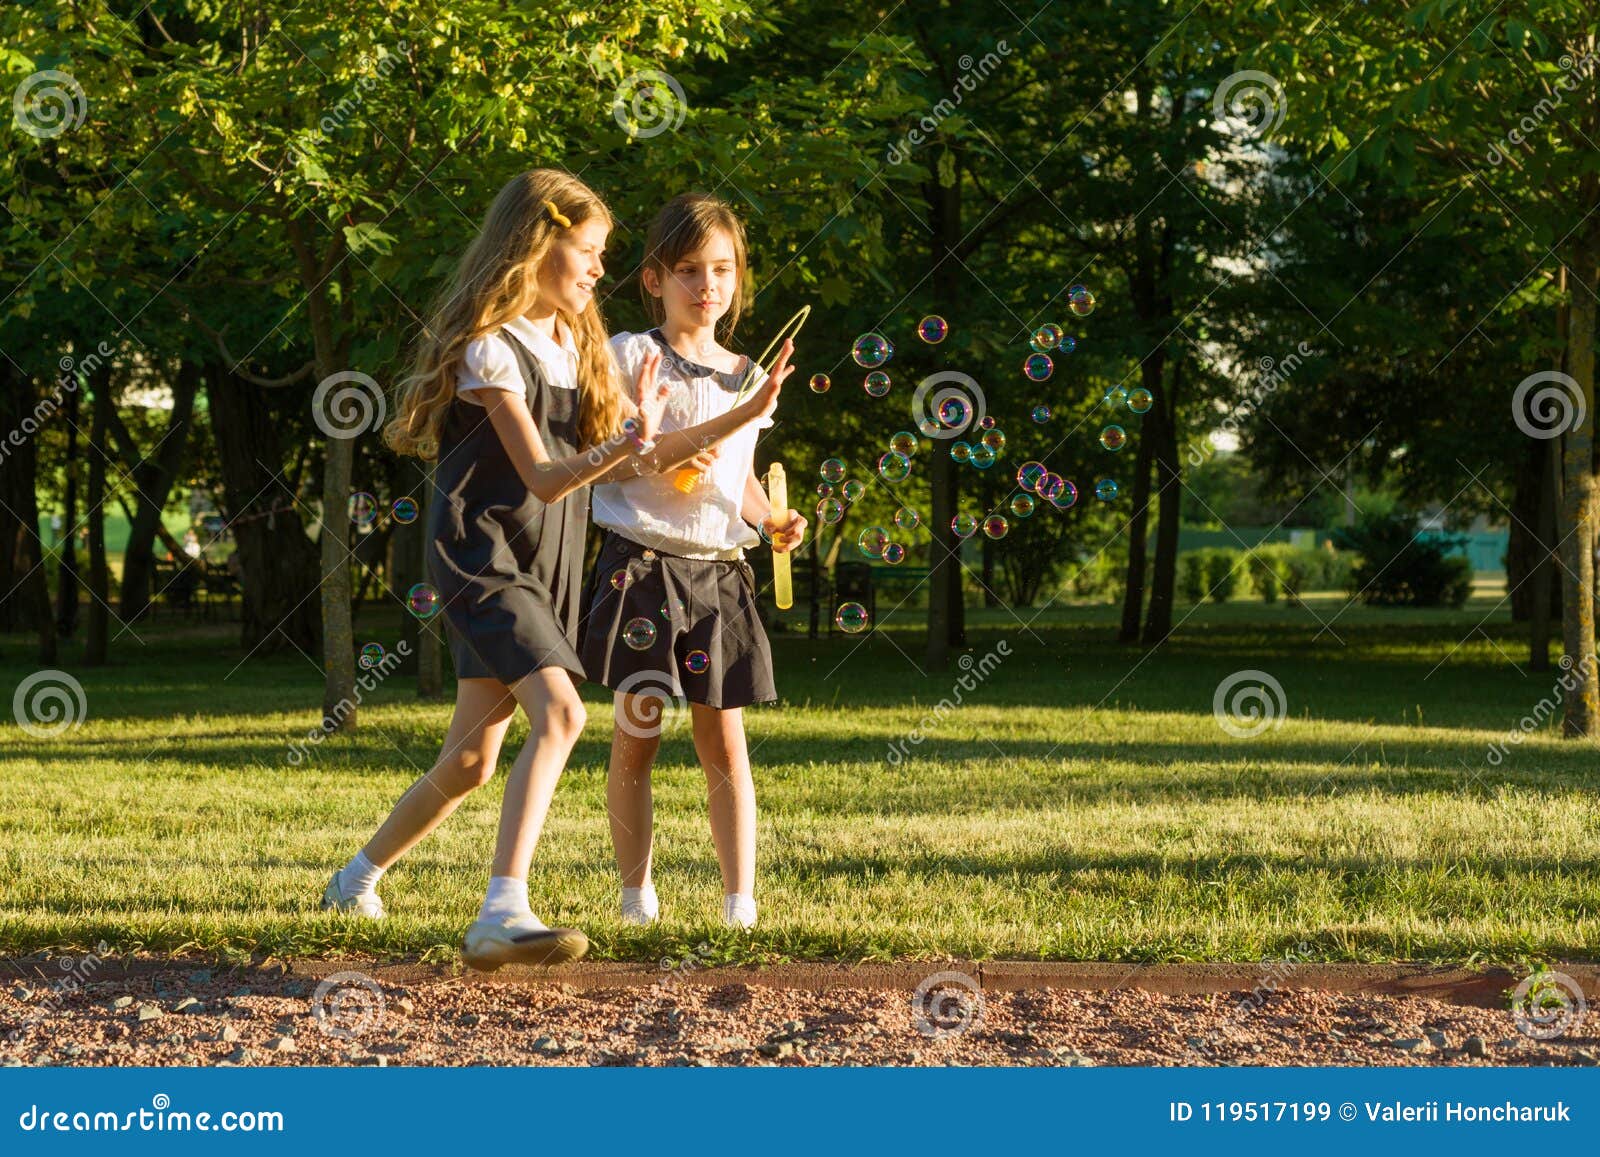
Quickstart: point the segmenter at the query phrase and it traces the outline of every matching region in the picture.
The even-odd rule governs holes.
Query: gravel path
[[[1129,989],[1100,994],[1066,989],[972,993],[956,975],[920,1000],[907,992],[842,987],[819,992],[740,984],[709,986],[666,971],[652,984],[628,988],[579,988],[567,983],[490,984],[471,974],[397,986],[347,971],[320,983],[269,970],[215,971],[179,961],[112,978],[94,975],[49,981],[50,972],[0,983],[0,1065],[788,1065],[1595,1065],[1600,1058],[1600,1016],[1590,1015],[1557,1039],[1538,1040],[1519,1032],[1509,1011],[1459,1006],[1421,997],[1365,995],[1289,988],[1262,994],[1164,995]]]

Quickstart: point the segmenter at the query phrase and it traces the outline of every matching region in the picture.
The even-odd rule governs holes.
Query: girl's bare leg
[[[756,802],[741,709],[721,710],[691,703],[694,744],[707,778],[710,821],[726,895],[753,896],[755,874]]]
[[[614,730],[607,786],[607,803],[617,865],[623,888],[643,888],[651,883],[653,835],[653,813],[651,772],[660,744],[659,717],[653,725],[640,723],[660,704],[642,697],[618,694],[614,700],[618,723]]]

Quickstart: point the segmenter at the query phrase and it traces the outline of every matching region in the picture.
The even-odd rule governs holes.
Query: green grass
[[[590,723],[560,790],[531,879],[538,912],[589,931],[598,958],[655,959],[704,941],[729,958],[1009,957],[1143,961],[1257,960],[1290,952],[1331,960],[1595,959],[1600,937],[1598,754],[1543,727],[1493,765],[1488,750],[1554,689],[1556,674],[1525,674],[1522,632],[1482,598],[1462,613],[1349,610],[1316,639],[1339,605],[1330,595],[1306,610],[1246,605],[1202,608],[1153,656],[1114,644],[1111,608],[1053,608],[1026,629],[1005,609],[972,614],[974,657],[1005,641],[1012,653],[896,764],[888,753],[954,686],[956,671],[923,675],[920,625],[907,615],[868,637],[776,637],[782,707],[750,713],[760,805],[759,929],[745,942],[715,926],[720,889],[704,811],[704,782],[682,728],[667,741],[657,773],[658,885],[666,919],[656,930],[627,929],[618,920],[603,795],[610,707],[591,690]],[[324,917],[315,908],[329,871],[352,853],[437,751],[450,706],[417,701],[409,680],[396,676],[370,696],[358,734],[325,741],[298,767],[285,762],[289,742],[315,726],[321,676],[303,656],[242,660],[228,626],[183,628],[167,623],[120,640],[112,668],[76,671],[87,692],[88,720],[54,740],[0,731],[0,952],[87,947],[102,939],[124,949],[452,957],[485,881],[501,789],[487,787],[384,879],[391,920],[375,927]],[[1240,668],[1264,668],[1283,684],[1288,709],[1282,725],[1252,740],[1226,735],[1211,713],[1218,681]],[[0,686],[9,691],[30,671],[21,638],[5,639]],[[362,638],[394,639],[396,623],[364,614]]]

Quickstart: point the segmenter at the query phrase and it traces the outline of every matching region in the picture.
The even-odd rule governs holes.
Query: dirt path
[[[781,1065],[878,1064],[901,1065],[1592,1065],[1600,1061],[1600,1013],[1584,1015],[1582,996],[1551,1004],[1546,1022],[1519,1024],[1502,998],[1485,1008],[1439,998],[1505,991],[1504,979],[1389,970],[1388,981],[1345,971],[1342,986],[1306,988],[1307,975],[1273,979],[1256,966],[1215,966],[1214,990],[1238,971],[1244,980],[1227,991],[1194,991],[1206,974],[1166,970],[1168,992],[1091,986],[1045,987],[1038,965],[810,966],[791,976],[809,983],[777,986],[778,971],[696,969],[690,960],[659,968],[589,965],[557,977],[508,971],[489,977],[437,968],[322,961],[224,970],[167,960],[102,962],[96,969],[32,960],[6,962],[0,994],[0,1065]],[[1435,994],[1393,995],[1374,990],[1383,981]],[[1129,969],[1087,964],[1113,978]]]

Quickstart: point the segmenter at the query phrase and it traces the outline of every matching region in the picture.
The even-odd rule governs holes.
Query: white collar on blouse
[[[517,316],[504,323],[504,328],[516,336],[535,357],[552,366],[566,365],[575,369],[578,355],[570,330],[558,324],[562,340],[559,344],[524,316]]]

